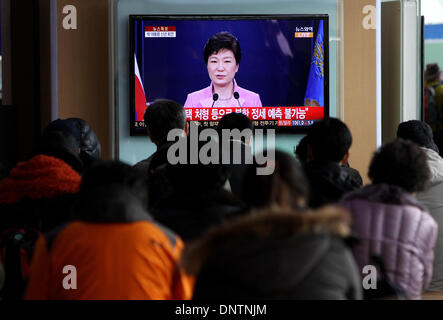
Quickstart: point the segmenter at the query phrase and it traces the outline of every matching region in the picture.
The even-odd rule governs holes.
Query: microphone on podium
[[[214,103],[218,100],[219,96],[217,93],[214,93],[213,96],[213,102],[211,106],[211,109],[213,107]]]
[[[238,103],[240,108],[241,108],[241,103],[240,105],[239,98],[240,96],[238,92],[237,91],[233,93],[235,94],[233,94],[235,99],[236,99]]]

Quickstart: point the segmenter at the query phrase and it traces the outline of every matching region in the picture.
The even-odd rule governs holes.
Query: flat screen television
[[[162,98],[172,99],[184,105],[188,121],[194,121],[201,127],[215,127],[222,116],[231,112],[240,112],[248,116],[257,128],[267,128],[286,133],[302,133],[316,121],[329,116],[329,88],[328,15],[171,15],[167,16],[153,15],[130,15],[130,131],[131,135],[143,135],[147,132],[143,120],[144,112],[155,99]],[[221,32],[236,40],[239,44],[234,50],[222,49],[205,57],[204,50],[209,38]],[[228,91],[223,91],[229,83],[233,83]],[[213,48],[213,41],[207,50]]]

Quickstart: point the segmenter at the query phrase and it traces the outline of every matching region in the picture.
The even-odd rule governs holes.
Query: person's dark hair
[[[79,155],[85,167],[89,167],[93,162],[101,158],[101,145],[99,140],[96,134],[90,125],[86,120],[79,118],[67,118],[66,120],[74,123],[79,131],[80,135],[80,153]]]
[[[193,157],[200,154],[201,150],[206,144],[211,142],[201,141],[198,142],[198,150],[192,150],[191,136],[181,138],[186,140],[186,163],[182,164],[178,163],[173,165],[169,163],[167,167],[168,172],[167,174],[176,191],[178,189],[183,189],[183,192],[198,192],[202,190],[206,191],[220,188],[224,186],[229,175],[229,167],[221,163],[219,158],[217,164],[213,163],[205,164],[199,155],[196,160],[197,163],[193,163]],[[211,138],[212,144],[216,140]],[[214,156],[220,156],[218,153]]]
[[[222,130],[225,129],[234,130],[232,129],[237,129],[241,132],[245,129],[249,129],[253,132],[254,127],[251,119],[245,115],[241,113],[229,113],[222,117],[219,122],[217,127],[217,131],[220,139],[222,138]],[[243,137],[242,136],[242,140],[245,138]],[[243,141],[245,143],[248,141]]]
[[[290,201],[291,208],[300,208],[300,201],[307,201],[309,192],[308,182],[302,169],[294,157],[284,152],[275,150],[275,169],[273,173],[269,175],[257,175],[257,168],[265,166],[267,164],[261,165],[255,164],[248,167],[245,180],[244,189],[244,195],[245,199],[243,199],[248,206],[254,208],[258,208],[269,207],[275,204],[281,205],[282,198],[286,196],[286,200]]]
[[[227,129],[231,130],[234,129],[238,129],[241,131],[245,129],[248,129],[253,130],[254,127],[251,119],[245,115],[241,113],[230,113],[225,115],[220,119],[220,120],[217,127],[217,131],[220,133],[222,129]]]
[[[398,125],[397,132],[397,138],[401,138],[407,140],[409,140],[419,145],[419,146],[434,150],[438,153],[439,150],[433,139],[433,135],[432,128],[426,123],[422,121],[416,120],[411,120],[409,121],[403,122]]]
[[[324,160],[336,162],[341,161],[348,151],[352,143],[352,136],[350,131],[346,124],[337,118],[327,118],[313,124],[308,130],[307,137],[309,146],[311,147],[313,157],[317,160]]]
[[[368,175],[374,184],[379,184],[383,183],[400,187],[411,193],[424,190],[430,176],[430,172],[427,161],[426,153],[415,144],[409,141],[401,139],[397,139],[392,142],[385,144],[375,152],[371,161]]]
[[[210,37],[205,45],[204,50],[204,60],[206,65],[208,64],[208,60],[211,55],[218,52],[223,49],[229,50],[233,52],[237,66],[241,60],[241,51],[240,44],[236,37],[228,32],[224,31],[216,34]]]
[[[175,129],[180,129],[184,130],[186,122],[186,113],[184,107],[180,104],[172,100],[166,99],[156,99],[146,110],[144,116],[144,122],[150,135],[161,145],[167,142],[167,136],[170,130]]]
[[[307,136],[304,136],[299,142],[296,148],[295,147],[295,152],[294,152],[299,161],[303,166],[306,165],[308,158],[308,141]]]
[[[122,162],[116,160],[112,161],[102,161],[98,160],[89,168],[85,170],[80,187],[80,196],[87,196],[92,193],[98,188],[106,188],[117,185],[118,186],[124,187],[128,190],[146,206],[147,200],[147,188],[145,179],[140,175],[138,171],[131,166]]]
[[[424,76],[426,81],[438,80],[439,79],[440,69],[438,64],[436,63],[431,63],[426,65],[425,76]]]
[[[80,158],[79,153],[81,134],[77,127],[72,121],[57,119],[49,124],[44,130],[41,137],[38,145],[35,154],[42,154],[55,157],[64,161],[74,169],[79,172],[83,172],[83,163]]]

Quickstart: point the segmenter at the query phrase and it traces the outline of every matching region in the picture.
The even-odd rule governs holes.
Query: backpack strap
[[[0,294],[1,298],[5,300],[20,300],[23,296],[27,279],[31,258],[36,241],[40,234],[40,232],[32,228],[16,228],[5,230],[0,237],[0,244],[1,254],[4,262],[5,282]]]

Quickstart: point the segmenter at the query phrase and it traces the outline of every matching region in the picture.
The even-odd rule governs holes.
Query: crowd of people
[[[191,161],[194,152],[183,105],[162,98],[150,105],[144,117],[149,139],[158,147],[156,152],[133,166],[117,161],[102,161],[100,154],[100,143],[87,121],[73,118],[53,121],[44,131],[30,159],[19,163],[0,180],[0,296],[4,300],[34,299],[197,299],[419,299],[426,290],[443,291],[443,228],[437,228],[443,220],[443,160],[439,155],[430,126],[421,121],[413,120],[399,124],[396,139],[375,150],[368,171],[371,183],[365,185],[358,171],[350,167],[349,159],[352,135],[346,124],[337,118],[327,118],[313,124],[298,145],[294,155],[273,149],[274,158],[264,163],[246,160],[251,153],[251,136],[231,137],[227,144],[219,144],[224,130],[253,130],[252,120],[240,113],[231,113],[222,118],[211,140],[217,147],[218,158],[240,152],[242,161],[207,163],[202,159]],[[169,162],[174,143],[186,142],[185,163]],[[258,175],[256,170],[272,162],[274,169],[270,175]],[[168,141],[167,135],[173,128],[183,132],[176,142]],[[201,152],[206,146],[199,141],[196,150]]]

